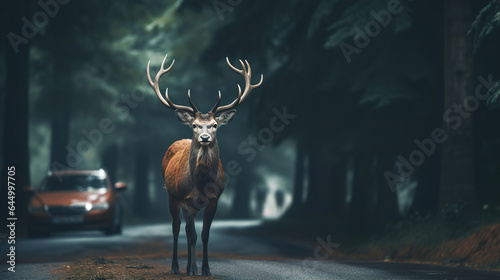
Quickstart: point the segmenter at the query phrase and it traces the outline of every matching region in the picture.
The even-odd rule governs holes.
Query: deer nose
[[[203,143],[204,142],[209,142],[210,138],[210,136],[208,135],[201,135],[200,137]]]

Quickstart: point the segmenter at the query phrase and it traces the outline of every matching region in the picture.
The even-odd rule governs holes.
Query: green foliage
[[[354,27],[359,27],[362,31],[368,22],[375,20],[372,16],[371,11],[376,13],[382,10],[387,10],[387,1],[378,1],[362,0],[355,2],[349,7],[347,7],[337,19],[328,28],[330,34],[325,44],[325,48],[331,48],[339,46],[339,44],[355,36],[356,34]],[[398,15],[391,15],[391,22],[390,27],[395,33],[400,32],[410,28],[412,24],[412,20],[410,16],[411,12],[409,5],[405,3],[401,3],[402,13]]]
[[[474,33],[474,52],[477,52],[481,46],[482,42],[486,38],[491,34],[498,31],[498,29],[500,26],[500,0],[492,0],[482,9],[476,17],[472,24],[470,31]]]
[[[399,40],[397,35],[393,42],[395,43],[378,50],[378,54],[367,66],[360,69],[359,74],[355,77],[353,85],[350,88],[351,91],[361,91],[363,93],[358,103],[371,105],[378,109],[393,105],[396,102],[412,102],[420,98],[424,95],[416,85],[418,84],[423,85],[430,82],[435,71],[432,63],[419,46],[405,40]],[[407,51],[413,52],[413,55],[408,55]]]
[[[490,90],[491,94],[492,95],[488,98],[487,103],[489,109],[492,110],[500,108],[500,81],[498,81],[496,87]]]
[[[475,54],[480,51],[484,51],[489,47],[485,45],[485,41],[491,41],[495,36],[497,39],[500,34],[500,0],[492,0],[483,8],[479,12],[472,24],[469,33],[473,33],[474,39],[473,50]],[[487,101],[487,105],[490,110],[498,109],[500,106],[500,87],[497,82],[497,87],[490,90],[491,95]],[[494,46],[494,53],[498,53],[498,43],[492,42],[497,46]]]
[[[416,46],[411,44],[405,44],[407,37],[402,37],[398,34],[412,28],[411,7],[405,2],[401,4],[402,13],[392,14],[388,26],[384,27],[380,26],[381,29],[376,37],[370,39],[370,44],[365,49],[361,48],[359,52],[369,52],[370,56],[365,55],[361,57],[355,57],[360,63],[355,65],[357,74],[349,91],[354,92],[358,91],[363,92],[358,103],[363,104],[371,104],[377,108],[382,108],[398,101],[411,101],[418,97],[419,93],[414,90],[409,84],[428,77],[430,65],[426,63],[426,58]],[[334,19],[333,23],[328,28],[329,35],[325,43],[325,48],[338,48],[342,42],[354,46],[352,38],[357,34],[356,27],[363,32],[369,22],[376,22],[371,13],[387,12],[387,1],[358,1],[345,9],[339,17]],[[408,57],[408,47],[417,54]],[[379,40],[384,40],[384,45],[379,44]],[[375,38],[379,36],[384,38]]]
[[[130,2],[109,1],[104,3],[97,1],[86,1],[85,3],[75,2],[62,7],[60,11],[42,31],[42,35],[35,40],[31,58],[32,91],[34,111],[41,121],[49,117],[46,113],[59,108],[52,108],[53,104],[52,95],[57,91],[69,97],[72,118],[99,119],[105,117],[113,117],[109,105],[124,92],[130,92],[133,86],[140,82],[140,73],[134,64],[133,55],[121,44],[128,35],[125,23],[129,20],[138,18],[130,11],[140,11],[141,7]]]

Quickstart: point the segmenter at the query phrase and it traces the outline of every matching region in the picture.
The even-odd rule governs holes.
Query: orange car
[[[101,170],[75,171],[67,171],[49,172],[40,185],[35,189],[30,188],[34,194],[30,201],[28,215],[28,234],[33,237],[46,236],[53,231],[79,229],[87,229],[102,230],[108,235],[121,233],[123,209],[120,200],[120,191],[126,189],[126,184],[119,182],[112,186],[106,171]]]

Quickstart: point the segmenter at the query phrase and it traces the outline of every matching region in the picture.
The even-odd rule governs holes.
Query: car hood
[[[64,192],[55,192],[41,193],[37,193],[36,196],[44,205],[70,205],[90,202],[91,203],[95,203],[102,202],[106,201],[106,197],[107,193],[103,194],[95,191],[68,191]]]

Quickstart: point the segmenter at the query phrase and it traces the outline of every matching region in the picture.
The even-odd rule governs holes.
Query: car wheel
[[[122,232],[122,218],[121,211],[119,210],[117,211],[116,211],[115,215],[112,220],[113,221],[111,226],[104,231],[106,235],[110,235],[121,234]],[[121,208],[116,208],[119,209]]]
[[[115,224],[106,229],[105,229],[104,233],[107,235],[111,235],[120,234],[122,233],[122,230],[121,223],[119,224]]]
[[[109,227],[104,230],[105,235],[112,235],[116,234],[116,228],[115,219],[113,216],[113,221],[111,225]]]
[[[114,233],[118,234],[122,234],[122,227],[121,220],[117,226],[116,224],[116,232]]]
[[[112,235],[116,234],[114,232],[114,226],[112,226],[104,230],[105,235]]]

